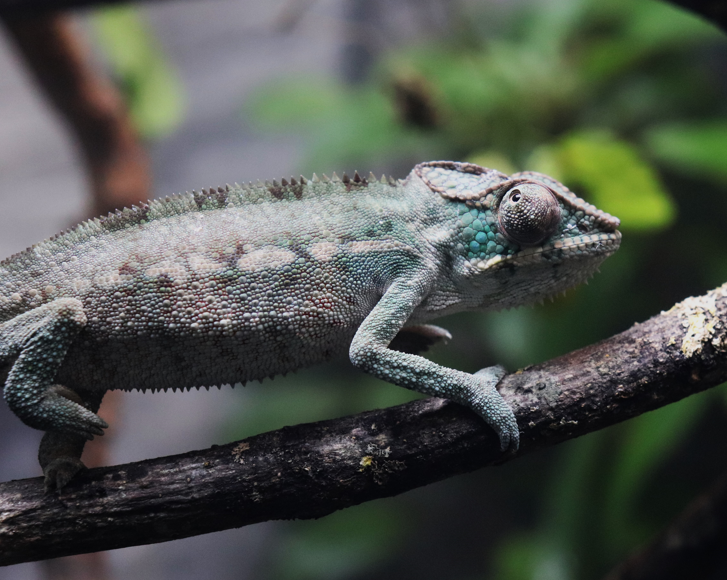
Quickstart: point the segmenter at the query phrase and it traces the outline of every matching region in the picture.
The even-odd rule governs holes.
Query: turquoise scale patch
[[[471,208],[461,203],[458,209],[459,219],[459,224],[462,229],[462,239],[464,243],[462,251],[469,260],[484,260],[492,258],[498,255],[512,255],[520,248],[511,243],[501,234],[497,230],[497,220],[490,210],[483,210],[475,208]]]

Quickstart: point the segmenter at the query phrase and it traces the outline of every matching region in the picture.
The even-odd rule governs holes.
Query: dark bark
[[[275,519],[318,518],[337,510],[377,498],[391,496],[459,474],[490,465],[614,424],[719,384],[727,378],[727,284],[703,296],[688,299],[669,310],[610,339],[504,377],[500,391],[515,410],[521,432],[521,447],[516,455],[502,457],[495,433],[469,410],[440,399],[429,399],[343,418],[289,427],[211,449],[124,465],[90,470],[58,494],[44,496],[41,478],[0,483],[0,565],[171,540]]]

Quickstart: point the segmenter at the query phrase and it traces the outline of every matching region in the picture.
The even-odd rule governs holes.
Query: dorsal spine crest
[[[314,172],[309,180],[304,177],[267,181],[248,182],[242,185],[238,183],[189,191],[160,198],[126,208],[116,210],[106,215],[87,220],[9,257],[0,264],[14,260],[26,252],[43,252],[50,248],[48,244],[71,247],[100,233],[118,231],[154,220],[191,213],[270,202],[299,200],[304,198],[334,195],[338,192],[322,186],[341,183],[346,188],[340,188],[340,194],[375,183],[396,187],[400,182],[384,173],[379,180],[373,173],[363,178],[356,170],[351,179],[346,172],[341,179],[334,171],[331,178],[323,174],[320,179]]]

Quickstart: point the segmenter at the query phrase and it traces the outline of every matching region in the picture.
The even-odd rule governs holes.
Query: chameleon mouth
[[[505,256],[498,255],[488,259],[479,261],[472,264],[481,270],[489,269],[499,264],[517,263],[518,265],[542,262],[561,262],[565,257],[572,258],[579,258],[597,257],[604,259],[615,252],[620,244],[621,234],[618,230],[613,232],[582,235],[550,242],[538,247],[526,248],[514,254]]]

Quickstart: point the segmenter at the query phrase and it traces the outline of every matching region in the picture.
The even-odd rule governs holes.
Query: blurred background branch
[[[682,580],[686,578],[715,578],[724,577],[727,570],[727,556],[724,551],[727,540],[727,473],[724,473],[709,489],[690,503],[681,514],[644,548],[633,555],[606,576],[604,580]]]
[[[123,98],[116,87],[102,73],[93,61],[80,30],[68,15],[60,13],[49,13],[44,15],[21,17],[4,17],[2,21],[40,89],[64,121],[70,133],[74,136],[90,179],[92,206],[89,210],[89,216],[101,215],[152,198],[151,177],[148,156],[133,125]]]

